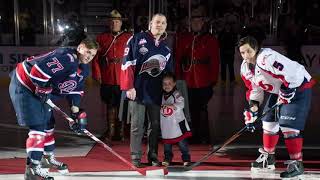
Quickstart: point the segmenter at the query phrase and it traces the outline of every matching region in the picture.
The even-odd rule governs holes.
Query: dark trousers
[[[227,69],[228,68],[229,75],[230,81],[231,82],[233,82],[235,80],[234,67],[234,55],[232,54],[223,54],[222,52],[221,57],[221,79],[222,81],[226,81],[226,77]]]
[[[177,144],[179,148],[181,153],[181,157],[183,162],[190,162],[191,160],[189,152],[188,144],[187,139],[184,139],[177,143]],[[172,150],[173,144],[164,144],[164,149],[165,161],[171,162],[173,157],[173,153]]]
[[[107,123],[106,130],[104,136],[109,140],[117,140],[124,139],[124,127],[125,125],[122,119],[120,121],[118,118],[118,113],[120,104],[121,96],[122,91],[121,93],[120,87],[119,85],[115,85],[101,84],[100,91],[101,100],[107,105]]]
[[[211,86],[207,87],[201,88],[190,88],[188,89],[190,105],[191,119],[191,127],[193,135],[191,139],[193,143],[209,143],[210,141],[209,129],[208,114],[207,105],[213,94],[213,90]]]

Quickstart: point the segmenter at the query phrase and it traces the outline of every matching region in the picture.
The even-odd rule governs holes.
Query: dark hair
[[[176,81],[176,76],[171,72],[168,72],[164,73],[162,80],[163,78],[163,80],[169,78],[167,79],[172,79],[175,83]]]
[[[91,38],[88,37],[86,38],[81,41],[81,44],[83,44],[89,49],[98,49],[99,48],[99,44],[96,42],[97,41]]]
[[[260,46],[258,42],[254,37],[250,36],[247,36],[242,38],[238,41],[238,46],[237,44],[238,49],[238,51],[240,47],[246,44],[248,44],[252,49],[256,50],[257,53],[260,49]]]

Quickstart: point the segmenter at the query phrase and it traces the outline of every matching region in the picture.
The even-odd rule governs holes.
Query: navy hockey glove
[[[279,91],[278,101],[284,104],[289,104],[294,97],[296,92],[296,88],[288,88],[283,85],[281,85],[281,87]]]
[[[36,96],[39,97],[40,101],[44,103],[49,99],[49,95],[52,91],[52,87],[44,87],[36,86],[35,93]]]
[[[73,122],[69,122],[69,126],[71,130],[72,130],[76,133],[79,134],[83,133],[83,130],[86,129],[87,123],[87,117],[86,113],[82,110],[78,111],[80,112],[75,113],[71,113],[71,118],[75,121]]]

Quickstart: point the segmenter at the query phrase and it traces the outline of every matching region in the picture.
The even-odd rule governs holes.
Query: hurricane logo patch
[[[153,77],[157,77],[165,68],[167,62],[168,60],[162,55],[159,54],[152,56],[147,60],[143,63],[140,71],[139,74],[141,74],[145,72],[149,74],[149,75]]]

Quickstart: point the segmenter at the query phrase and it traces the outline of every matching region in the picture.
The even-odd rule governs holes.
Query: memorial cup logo
[[[140,71],[139,74],[141,74],[145,72],[149,74],[149,75],[153,77],[157,77],[163,71],[165,67],[167,62],[167,58],[162,55],[158,54],[153,56],[152,56],[147,60],[143,63]]]
[[[143,45],[139,50],[139,52],[143,55],[147,54],[149,50],[145,47]]]
[[[174,111],[172,108],[164,107],[166,108],[162,108],[161,110],[161,114],[165,117],[168,117],[172,115]]]
[[[69,80],[62,83],[59,83],[58,87],[60,90],[60,92],[61,94],[68,93],[72,92],[77,86],[77,82],[73,80]]]

